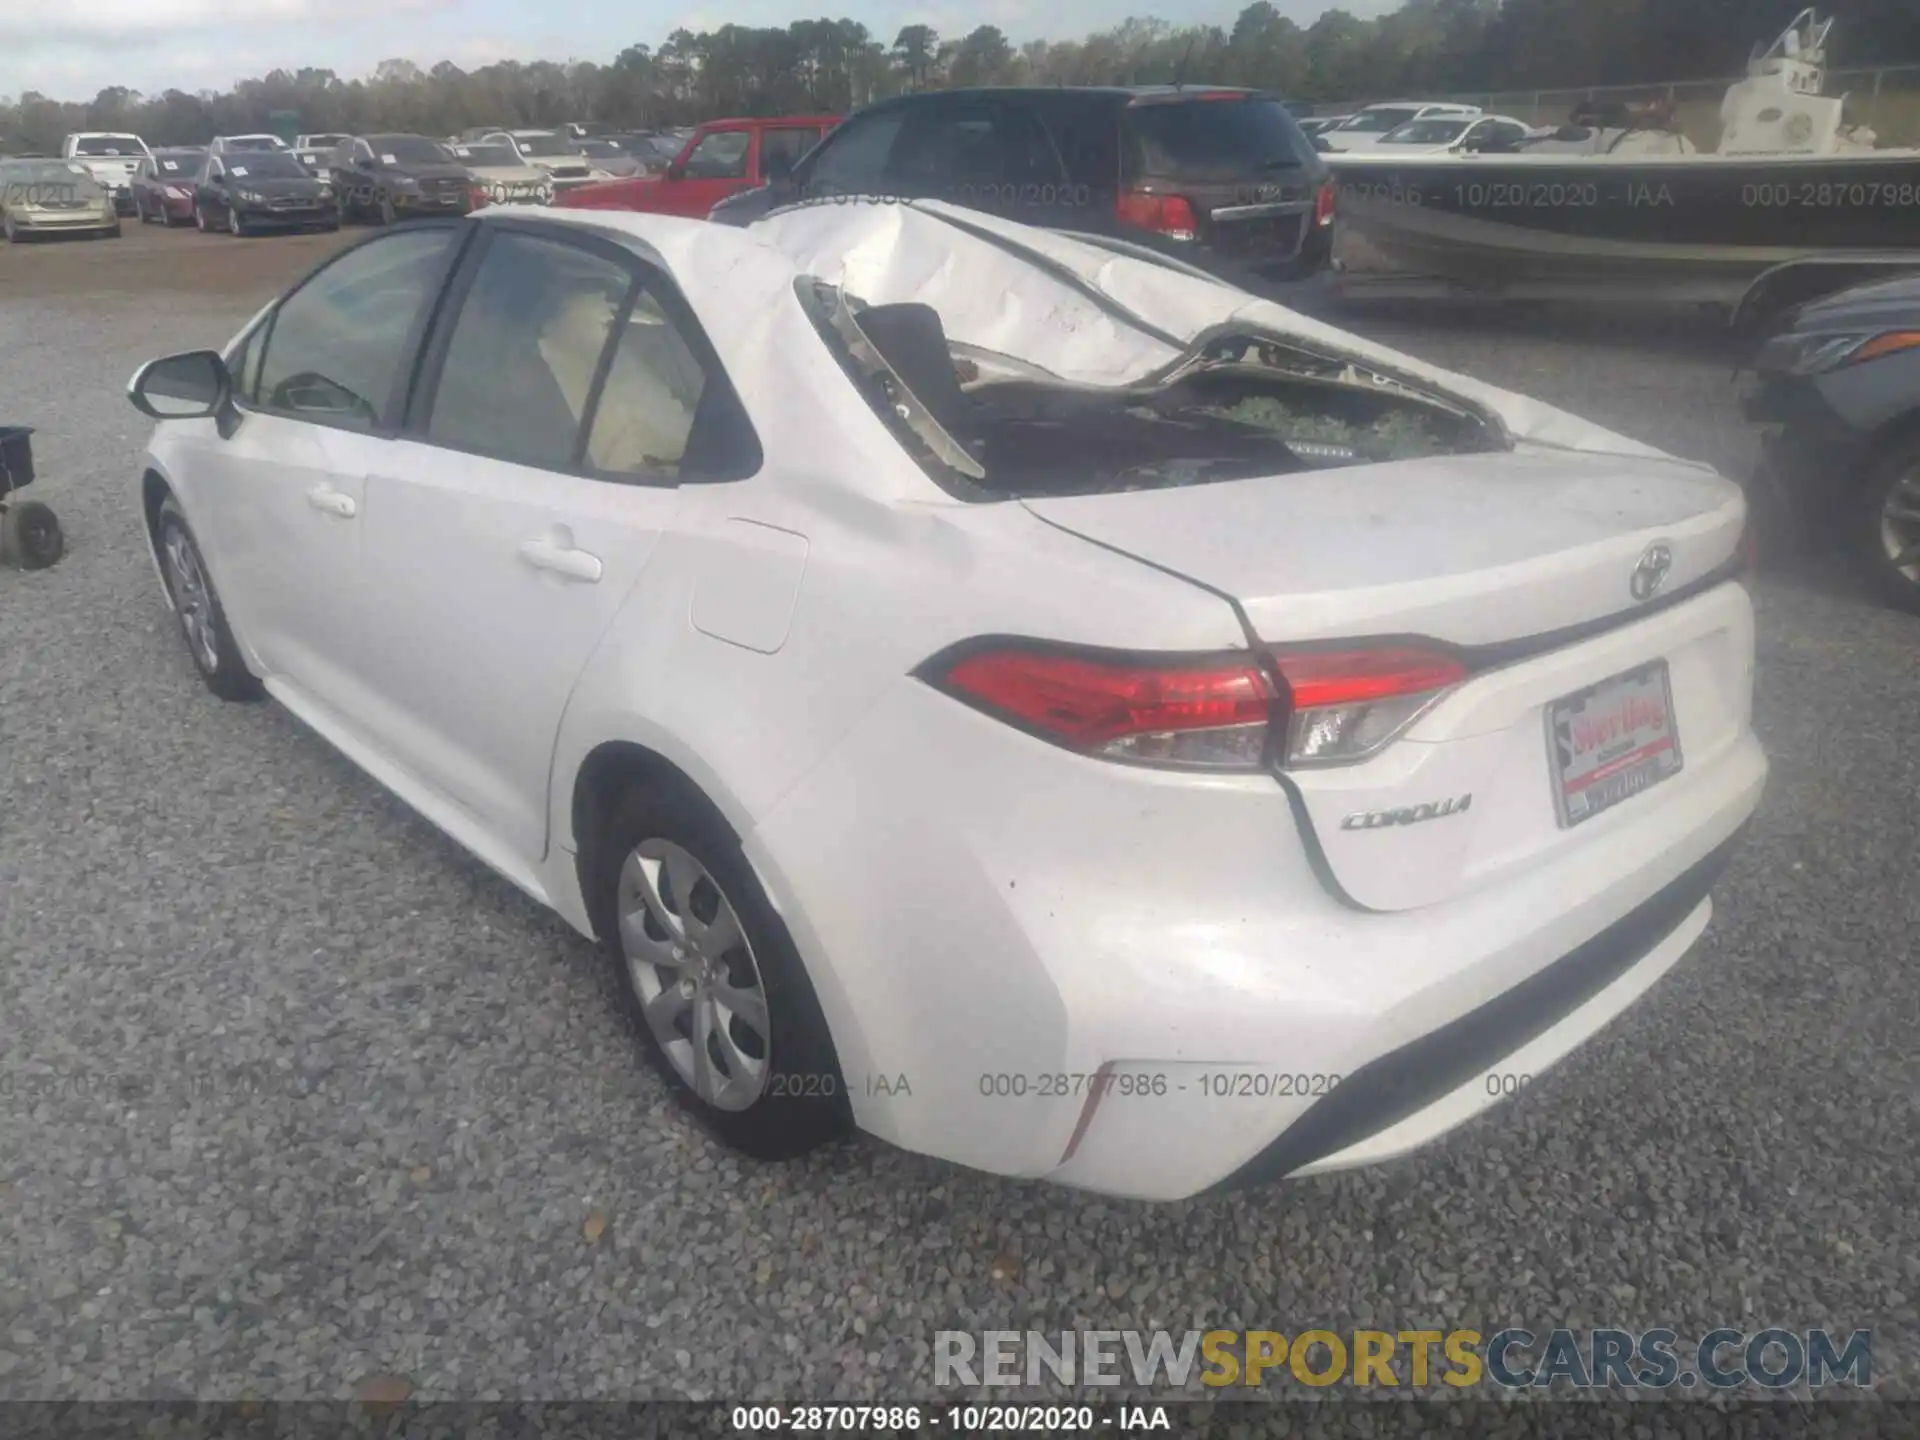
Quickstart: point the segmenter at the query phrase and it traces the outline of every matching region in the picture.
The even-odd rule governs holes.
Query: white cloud
[[[0,15],[0,39],[26,45],[85,44],[107,46],[148,43],[155,36],[172,36],[213,29],[310,24],[333,24],[365,18],[427,13],[457,8],[461,0],[68,0],[67,4],[39,9],[27,7]]]

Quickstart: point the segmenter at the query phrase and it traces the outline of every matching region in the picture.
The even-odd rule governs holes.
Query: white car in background
[[[151,152],[143,138],[135,134],[107,132],[80,132],[65,136],[62,147],[62,158],[78,162],[112,199],[117,214],[131,214],[134,210],[132,182],[142,163],[151,158]]]
[[[445,143],[454,160],[468,170],[486,193],[489,203],[512,205],[549,205],[554,193],[552,177],[545,170],[525,162],[513,147],[503,144],[450,140]]]
[[[491,131],[474,143],[509,147],[522,167],[540,170],[547,176],[553,191],[559,192],[614,178],[593,165],[570,138],[553,131],[531,130]]]
[[[1711,884],[1761,795],[1768,766],[1750,726],[1754,614],[1740,578],[1745,501],[1727,479],[1528,399],[1424,364],[1157,257],[934,202],[786,207],[743,230],[620,211],[486,211],[385,231],[338,255],[260,315],[227,347],[150,362],[130,382],[134,403],[159,418],[136,492],[159,575],[206,686],[230,700],[270,694],[509,881],[605,945],[642,1045],[696,1117],[752,1155],[793,1156],[857,1125],[895,1144],[994,1172],[1159,1200],[1394,1157],[1433,1139],[1540,1075],[1652,987],[1708,926]]]
[[[274,151],[286,151],[293,149],[280,136],[264,133],[248,133],[243,134],[216,136],[210,143],[210,153],[217,155],[236,152],[269,150]]]
[[[1364,107],[1338,125],[1324,130],[1316,137],[1335,153],[1368,148],[1379,143],[1384,136],[1411,122],[1429,119],[1477,117],[1485,112],[1480,107],[1446,102],[1388,102]]]
[[[1414,155],[1510,148],[1537,134],[1535,128],[1513,117],[1484,114],[1476,116],[1435,116],[1408,122],[1380,137],[1377,142],[1356,152],[1363,157],[1404,157]]]

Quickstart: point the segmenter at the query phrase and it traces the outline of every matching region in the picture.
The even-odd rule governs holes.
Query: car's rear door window
[[[1254,97],[1245,99],[1160,101],[1128,106],[1122,114],[1132,178],[1140,176],[1175,177],[1192,180],[1222,180],[1312,166],[1317,154],[1283,104],[1276,100]]]
[[[425,426],[428,441],[528,466],[560,471],[571,470],[602,361],[636,284],[631,267],[573,244],[534,235],[504,232],[491,236],[450,334]]]
[[[457,238],[453,226],[441,225],[383,235],[344,253],[287,297],[277,308],[266,335],[255,400],[262,408],[313,421],[371,432],[397,423],[421,319],[437,295]]]

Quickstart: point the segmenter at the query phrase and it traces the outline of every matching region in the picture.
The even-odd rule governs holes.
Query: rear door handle
[[[352,497],[322,484],[306,492],[308,503],[314,508],[326,513],[346,518],[353,517],[357,511],[357,504]]]
[[[558,545],[546,540],[533,539],[523,542],[519,548],[520,556],[532,566],[587,583],[596,583],[602,578],[603,568],[601,559],[587,551]]]

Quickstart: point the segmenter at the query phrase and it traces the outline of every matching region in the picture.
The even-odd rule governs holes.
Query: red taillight
[[[1468,668],[1454,657],[1424,647],[1387,645],[1347,649],[1277,651],[1273,658],[1286,685],[1289,714],[1282,763],[1313,765],[1351,763],[1371,756],[1402,733],[1442,692],[1468,678]]]
[[[490,198],[487,192],[483,187],[476,186],[471,189],[469,194],[470,204],[470,209],[475,210],[486,207],[490,202]]]
[[[1140,190],[1120,191],[1116,205],[1117,218],[1122,222],[1181,240],[1191,240],[1197,237],[1197,219],[1190,203],[1182,196],[1168,196]]]
[[[1283,765],[1347,764],[1370,757],[1393,740],[1445,691],[1469,677],[1465,664],[1443,652],[1410,644],[1274,652],[1271,660],[1282,682],[1278,688],[1260,662],[1231,654],[1208,660],[1127,658],[1034,644],[1010,643],[971,650],[950,661],[933,661],[921,675],[975,708],[1081,753],[1110,759],[1185,768],[1252,771],[1277,758]],[[1278,731],[1277,754],[1269,755],[1269,730]]]
[[[1216,662],[1116,660],[1051,648],[1011,646],[973,651],[930,676],[948,692],[978,708],[1082,753],[1143,763],[1205,768],[1252,769],[1261,765],[1275,696],[1271,683],[1253,660],[1224,657]]]
[[[1321,186],[1316,194],[1314,216],[1316,227],[1324,227],[1332,224],[1336,218],[1337,196],[1337,183],[1329,181]]]

